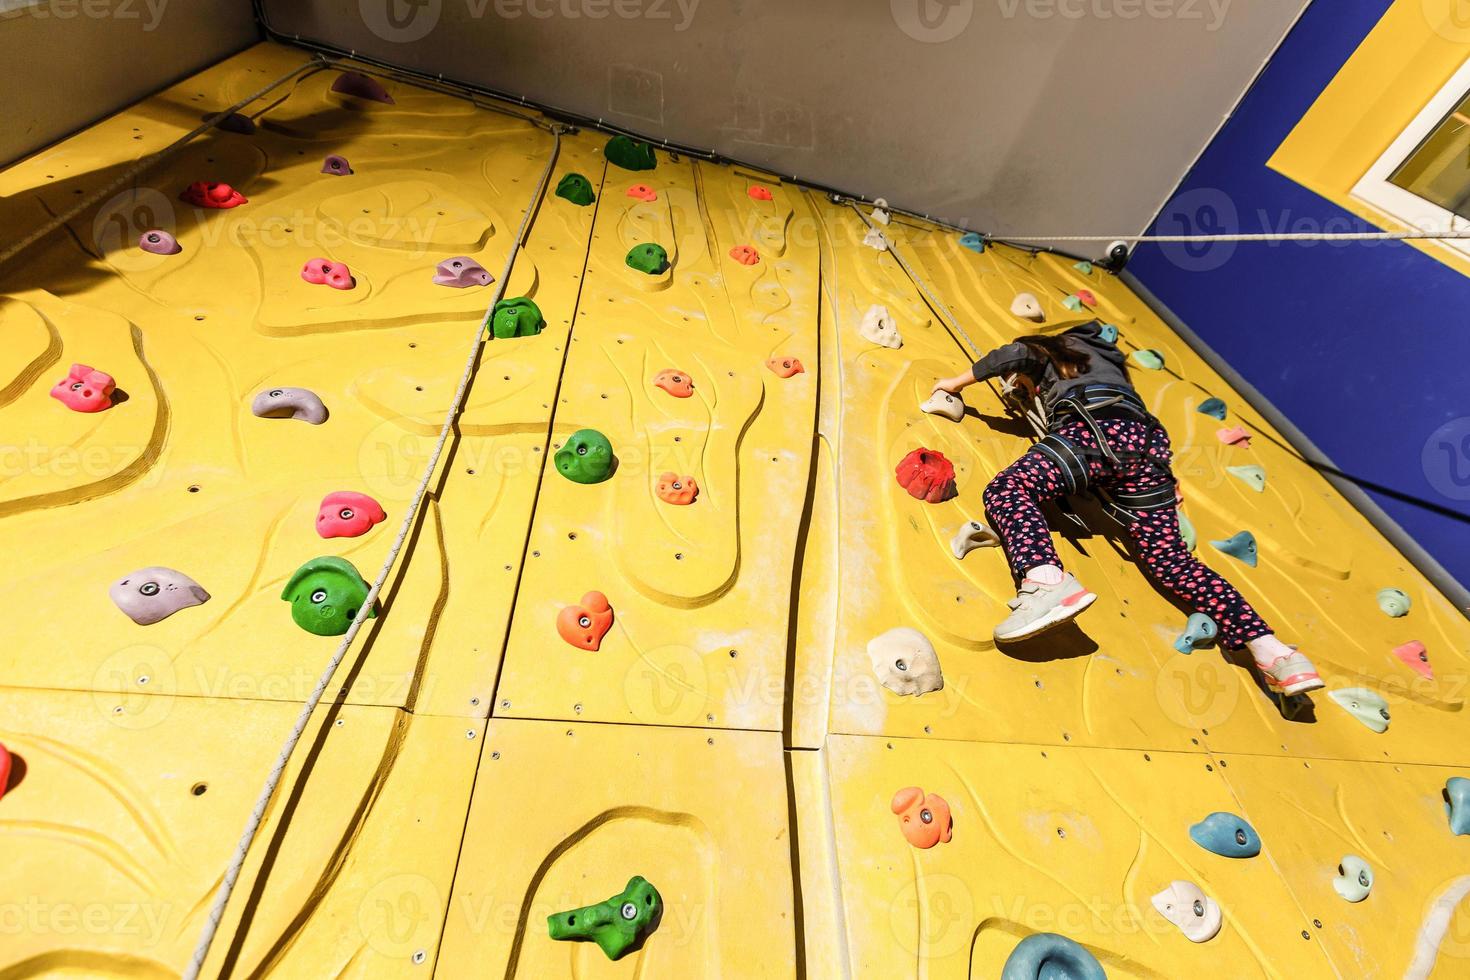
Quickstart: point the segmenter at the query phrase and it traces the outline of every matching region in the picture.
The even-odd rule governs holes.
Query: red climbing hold
[[[913,498],[937,504],[957,496],[954,467],[943,454],[937,451],[921,448],[911,452],[902,459],[895,469],[897,481]]]
[[[1427,679],[1433,680],[1434,676],[1432,668],[1428,658],[1426,648],[1422,642],[1415,640],[1403,644],[1393,649],[1394,656],[1421,675]]]
[[[247,203],[248,199],[226,183],[198,181],[191,184],[180,194],[180,199],[195,206],[213,209],[230,209]]]
[[[115,380],[106,373],[83,364],[73,364],[67,377],[56,383],[49,394],[76,412],[95,413],[111,407],[111,396],[115,389]]]
[[[339,75],[330,88],[333,92],[388,104],[395,104],[395,100],[378,81],[360,72],[348,71]]]
[[[301,278],[311,284],[325,284],[340,290],[349,290],[355,286],[355,281],[348,266],[342,263],[335,263],[323,258],[312,258],[306,263],[301,272]]]
[[[656,191],[650,187],[644,184],[636,184],[629,187],[626,192],[627,196],[646,202],[652,202],[657,200],[658,196]]]
[[[358,537],[386,518],[385,511],[375,499],[365,494],[351,491],[337,491],[326,495],[321,503],[316,521],[316,530],[322,538],[344,537]]]
[[[563,608],[557,618],[557,629],[562,638],[570,644],[584,650],[597,651],[603,638],[611,627],[613,620],[613,611],[605,595],[597,591],[591,591],[583,595],[580,603]]]
[[[1075,294],[1084,305],[1091,307],[1096,305],[1096,297],[1090,290],[1084,289],[1078,289]]]
[[[804,367],[799,359],[784,357],[773,357],[766,360],[766,366],[781,378],[789,378],[800,373],[804,373]]]
[[[1251,436],[1242,426],[1220,428],[1216,432],[1217,438],[1226,445],[1239,445],[1249,449]]]
[[[753,199],[759,201],[772,201],[772,192],[765,187],[760,185],[751,185],[748,190],[748,196]]]
[[[756,249],[747,245],[740,245],[732,248],[729,253],[731,258],[743,265],[749,266],[757,264],[760,260],[760,256]]]
[[[12,765],[12,759],[11,755],[4,745],[0,743],[0,798],[3,798],[8,788]]]
[[[671,368],[660,371],[653,380],[653,384],[673,396],[679,398],[687,398],[693,395],[693,382],[687,372]]]

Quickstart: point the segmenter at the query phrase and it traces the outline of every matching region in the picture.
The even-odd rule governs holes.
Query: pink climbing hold
[[[466,256],[458,256],[438,262],[433,280],[435,284],[459,288],[488,285],[494,281],[494,277],[477,262]]]
[[[1082,303],[1089,307],[1095,306],[1097,301],[1095,296],[1089,289],[1078,289],[1075,294]]]
[[[729,253],[731,258],[743,265],[750,266],[757,264],[760,260],[760,256],[756,249],[748,245],[740,245],[732,248]]]
[[[1428,658],[1426,648],[1422,642],[1415,640],[1403,644],[1393,649],[1394,656],[1426,679],[1433,680],[1434,676],[1433,670]]]
[[[1243,427],[1237,426],[1233,427],[1224,427],[1217,430],[1216,435],[1221,442],[1227,445],[1239,445],[1249,449],[1251,436]]]
[[[657,200],[658,196],[656,191],[650,187],[644,184],[636,184],[629,187],[626,192],[626,196],[645,202],[653,202]]]
[[[10,753],[3,744],[0,744],[0,798],[3,798],[8,788],[12,767],[12,757]]]
[[[375,499],[365,494],[351,491],[338,491],[326,495],[322,500],[316,520],[316,529],[321,538],[346,537],[359,537],[386,518],[385,511]]]
[[[335,154],[330,154],[325,158],[320,172],[331,175],[351,175],[353,171],[345,157]]]
[[[387,104],[395,104],[395,100],[378,81],[360,72],[348,71],[338,76],[331,87],[332,92]]]
[[[226,183],[198,181],[189,185],[180,195],[180,199],[195,206],[213,209],[230,209],[248,203],[248,199]]]
[[[760,185],[751,185],[748,190],[748,196],[753,199],[759,201],[772,201],[772,192],[765,187]]]
[[[111,375],[83,364],[73,364],[67,377],[56,383],[51,390],[50,394],[72,410],[85,413],[95,413],[111,407],[111,397],[115,389],[115,381]]]
[[[355,281],[348,266],[343,263],[335,263],[323,258],[314,258],[307,261],[301,272],[301,278],[311,284],[325,284],[340,290],[354,289]]]
[[[938,503],[954,498],[957,494],[954,465],[940,452],[923,448],[911,452],[902,459],[895,469],[897,481],[913,498],[933,503]]]
[[[160,255],[166,255],[177,254],[182,250],[173,235],[166,231],[159,229],[144,231],[140,236],[138,245],[143,251]]]

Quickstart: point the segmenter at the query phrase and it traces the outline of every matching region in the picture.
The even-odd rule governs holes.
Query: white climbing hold
[[[1038,322],[1044,321],[1044,313],[1040,302],[1036,296],[1028,292],[1021,292],[1015,297],[1010,308],[1010,312],[1017,317]]]
[[[919,631],[906,627],[896,627],[870,640],[867,649],[874,672],[883,686],[901,696],[926,694],[943,689],[943,678],[937,654],[929,640]]]
[[[1258,493],[1263,492],[1266,484],[1266,472],[1260,465],[1227,466],[1228,472],[1242,481]]]
[[[944,391],[934,391],[920,406],[921,410],[927,414],[938,415],[955,422],[961,421],[965,413],[965,404],[959,395]]]
[[[886,348],[897,349],[902,347],[903,341],[894,319],[886,307],[881,305],[873,305],[867,309],[860,320],[858,331],[863,338]]]
[[[1156,910],[1179,929],[1192,943],[1206,943],[1220,932],[1222,916],[1219,906],[1191,881],[1175,880],[1168,887],[1151,897],[1151,902]]]
[[[869,227],[863,239],[863,244],[880,251],[886,251],[889,247],[888,241],[879,229],[874,227]]]
[[[870,215],[872,220],[886,226],[890,223],[891,218],[888,209],[888,202],[882,197],[875,199],[873,209]]]
[[[997,533],[982,521],[970,520],[963,524],[951,539],[951,547],[956,559],[963,559],[970,551],[984,547],[1000,547],[1001,543]]]

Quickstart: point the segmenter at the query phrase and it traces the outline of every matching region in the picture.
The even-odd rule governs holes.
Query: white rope
[[[410,532],[466,396],[495,306],[504,293],[514,261],[524,240],[532,217],[538,210],[559,153],[561,128],[551,127],[554,144],[536,191],[527,207],[506,259],[502,273],[484,317],[478,324],[458,387],[442,426],[436,443],[393,544],[369,592],[299,715],[263,787],[231,859],[191,960],[183,976],[184,980],[196,980],[212,943],[252,842],[293,752],[332,678],[373,606]]]

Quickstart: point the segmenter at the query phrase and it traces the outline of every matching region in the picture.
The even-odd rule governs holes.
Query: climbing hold
[[[0,798],[3,798],[8,788],[12,767],[12,758],[11,753],[7,750],[3,744],[0,744]]]
[[[653,885],[640,876],[633,876],[622,892],[598,904],[550,915],[547,919],[549,937],[554,940],[595,941],[610,960],[617,960],[631,950],[639,948],[644,940],[655,931],[661,919],[663,908],[661,896]]]
[[[1073,264],[1073,269],[1084,275],[1091,275],[1093,271],[1093,264],[1089,261],[1084,260]]]
[[[1080,311],[1084,308],[1084,304],[1081,298],[1074,294],[1063,299],[1062,305],[1065,309],[1075,312]]]
[[[112,405],[111,397],[115,389],[115,381],[111,375],[84,364],[73,363],[69,371],[68,376],[57,382],[49,394],[74,411],[88,413],[103,411]]]
[[[613,621],[613,611],[605,595],[597,590],[585,593],[579,603],[564,607],[558,615],[556,624],[558,632],[566,642],[581,649],[596,652],[600,647],[600,643],[610,629]]]
[[[687,398],[693,395],[693,381],[687,373],[676,369],[664,369],[657,374],[653,380],[653,384],[673,396],[679,398]]]
[[[256,124],[250,117],[237,112],[232,112],[225,116],[215,123],[215,128],[227,132],[243,135],[253,135],[256,130]],[[207,114],[202,118],[207,119],[213,114]]]
[[[432,281],[436,284],[457,288],[489,285],[494,281],[494,277],[476,261],[467,256],[458,256],[441,261],[437,265]]]
[[[1227,413],[1227,405],[1223,400],[1216,397],[1210,397],[1201,402],[1197,407],[1196,411],[1213,417],[1221,421],[1225,420]]]
[[[499,300],[493,308],[490,325],[491,333],[494,338],[505,339],[534,336],[540,333],[544,326],[544,319],[536,303],[529,298],[524,296]]]
[[[1242,818],[1227,812],[1214,812],[1190,828],[1189,833],[1192,840],[1201,847],[1221,856],[1235,858],[1249,858],[1259,854],[1261,847],[1260,837],[1251,825]]]
[[[343,263],[335,263],[324,258],[314,258],[307,261],[301,272],[301,278],[311,284],[325,284],[340,290],[354,289],[355,281],[348,266]]]
[[[1227,445],[1238,445],[1249,449],[1251,436],[1243,427],[1236,426],[1234,427],[1222,427],[1216,431],[1217,439]]]
[[[160,229],[147,230],[140,235],[138,246],[144,251],[160,255],[178,254],[182,249],[173,235]]]
[[[1165,359],[1158,351],[1150,349],[1142,349],[1133,352],[1130,356],[1131,360],[1140,367],[1151,370],[1161,370],[1165,364]]]
[[[1190,881],[1174,880],[1168,887],[1151,897],[1152,906],[1165,918],[1180,929],[1191,942],[1198,943],[1207,942],[1219,933],[1222,923],[1222,915],[1219,906],[1196,885]]]
[[[180,194],[180,199],[195,206],[213,209],[230,209],[248,203],[248,199],[226,183],[200,181],[192,183]]]
[[[901,696],[918,696],[942,689],[944,684],[938,656],[930,641],[919,631],[906,627],[896,627],[870,640],[867,645],[867,650],[874,673],[885,688]]]
[[[624,135],[614,135],[605,146],[604,156],[612,164],[631,171],[653,170],[656,165],[656,158],[653,149],[648,143],[634,140]]]
[[[385,511],[375,499],[365,494],[351,491],[338,491],[327,494],[321,502],[316,520],[316,529],[321,538],[346,537],[358,537],[386,518]]]
[[[751,266],[756,264],[761,260],[758,251],[754,248],[748,245],[740,245],[732,248],[729,252],[730,257],[742,265]]]
[[[1258,560],[1258,550],[1257,543],[1252,533],[1248,531],[1242,531],[1225,540],[1213,540],[1209,543],[1218,550],[1239,560],[1252,567],[1256,567]]]
[[[1192,523],[1181,510],[1176,511],[1182,539],[1188,551],[1193,552],[1197,546],[1197,532]]]
[[[952,817],[949,805],[941,796],[931,793],[926,796],[920,787],[906,787],[897,792],[891,802],[892,812],[898,815],[901,832],[907,841],[916,848],[929,849],[939,843],[948,843],[952,838]]]
[[[588,206],[596,200],[590,181],[583,175],[572,172],[563,176],[559,182],[555,191],[556,196],[563,198],[579,206]]]
[[[966,408],[965,404],[959,395],[945,391],[935,390],[920,406],[921,410],[928,414],[939,415],[955,422],[961,421],[964,416]]]
[[[983,236],[975,232],[966,232],[959,237],[959,244],[963,247],[972,251],[983,254],[985,250],[985,240]]]
[[[595,484],[604,481],[611,475],[615,458],[612,447],[607,437],[597,430],[583,429],[573,432],[561,449],[556,452],[554,460],[558,471],[568,479],[581,484]]]
[[[1427,679],[1434,680],[1434,674],[1424,645],[1421,641],[1414,640],[1393,648],[1393,655]]]
[[[1010,312],[1019,318],[1040,322],[1044,320],[1044,313],[1040,302],[1036,296],[1028,292],[1023,292],[1016,295],[1010,307]]]
[[[894,319],[886,307],[881,305],[873,305],[866,310],[858,324],[858,332],[865,339],[886,348],[897,349],[902,347],[903,341]]]
[[[656,191],[650,187],[644,184],[636,184],[629,187],[626,192],[626,196],[631,197],[644,202],[653,202],[658,199],[658,195]]]
[[[1181,653],[1189,654],[1206,646],[1218,637],[1218,626],[1213,619],[1203,613],[1194,613],[1189,616],[1185,629],[1174,642],[1174,648]]]
[[[395,100],[377,80],[357,71],[348,71],[340,74],[333,82],[330,90],[337,93],[386,104],[395,104]]]
[[[747,193],[750,198],[759,201],[772,201],[772,192],[766,187],[759,185],[751,185],[748,189]]]
[[[281,599],[290,602],[293,621],[304,630],[320,636],[333,636],[345,634],[369,595],[370,587],[353,565],[345,559],[334,556],[321,556],[306,562],[293,573],[281,593]],[[369,610],[368,618],[376,618],[376,608]]]
[[[1330,698],[1355,718],[1376,733],[1384,733],[1390,725],[1390,713],[1386,700],[1376,692],[1365,688],[1347,688],[1328,692]]]
[[[1114,324],[1103,324],[1099,329],[1099,338],[1104,342],[1110,344],[1116,344],[1119,333],[1118,327]]]
[[[345,157],[335,154],[326,155],[320,171],[321,173],[340,176],[349,175],[354,172]]]
[[[629,267],[649,275],[659,275],[669,267],[666,250],[660,245],[653,243],[643,243],[632,248],[627,254],[625,261]]]
[[[962,524],[950,541],[952,551],[957,559],[963,559],[970,551],[983,547],[999,547],[1001,543],[997,533],[982,521],[971,520]]]
[[[912,451],[901,460],[895,470],[898,483],[914,498],[932,503],[944,502],[957,496],[954,467],[941,452],[921,448]]]
[[[766,360],[765,364],[771,371],[781,378],[785,379],[804,372],[804,367],[799,359],[787,357],[773,357]]]
[[[1371,891],[1374,879],[1372,870],[1364,860],[1354,855],[1345,855],[1337,867],[1338,875],[1333,881],[1334,890],[1345,900],[1351,903],[1357,903],[1366,899]]]
[[[1106,974],[1099,962],[1085,947],[1066,937],[1053,933],[1034,933],[1021,940],[1007,959],[1002,969],[1001,980],[1106,980]]]
[[[1397,588],[1384,588],[1377,593],[1377,601],[1380,608],[1384,613],[1394,618],[1399,618],[1406,615],[1411,607],[1411,602],[1407,594]]]
[[[263,391],[256,395],[252,403],[252,413],[258,417],[267,418],[288,418],[319,425],[327,420],[328,412],[322,400],[310,389],[281,387]]]
[[[890,223],[891,217],[886,199],[880,197],[874,200],[873,204],[873,208],[870,214],[872,220],[886,226]]]
[[[1266,472],[1260,465],[1227,466],[1227,472],[1244,482],[1252,489],[1259,493],[1263,492],[1266,484]]]
[[[687,505],[693,503],[698,493],[697,483],[692,476],[683,476],[671,471],[662,473],[656,486],[656,494],[664,502],[675,505]]]
[[[1095,295],[1089,289],[1080,289],[1075,292],[1076,297],[1080,300],[1083,305],[1091,307],[1096,305],[1097,301]]]
[[[1459,776],[1449,777],[1444,790],[1445,808],[1453,835],[1470,835],[1470,780]]]
[[[869,226],[864,236],[862,244],[880,251],[886,251],[889,247],[889,243],[883,234],[878,228]]]
[[[163,620],[182,609],[203,604],[210,599],[210,594],[190,577],[176,570],[160,566],[150,566],[131,573],[112,584],[109,589],[109,596],[117,607],[137,624],[146,626]]]

